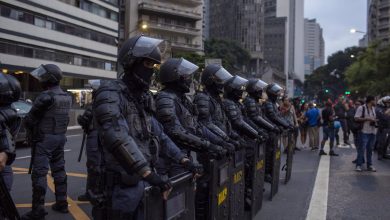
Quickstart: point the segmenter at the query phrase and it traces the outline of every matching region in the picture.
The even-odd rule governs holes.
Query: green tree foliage
[[[346,71],[346,79],[350,86],[352,93],[358,92],[359,96],[372,95],[385,95],[390,93],[390,45],[384,48],[379,49],[379,44],[373,44],[363,53],[358,57],[357,61],[350,66]]]
[[[310,75],[306,76],[304,84],[304,92],[306,96],[312,97],[316,97],[323,101],[329,98],[333,99],[340,95],[343,95],[348,89],[347,81],[345,79],[345,71],[352,63],[356,61],[356,57],[364,51],[364,48],[355,47],[346,48],[344,51],[339,51],[335,53],[328,57],[328,64],[325,65],[318,68]]]

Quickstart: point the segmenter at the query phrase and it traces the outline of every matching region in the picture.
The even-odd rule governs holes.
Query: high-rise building
[[[116,78],[116,64],[117,46],[116,39],[118,35],[118,8],[116,0],[95,1],[79,0],[32,0],[28,1],[2,0],[0,4],[0,70],[4,73],[15,75],[21,83],[25,97],[40,88],[28,73],[42,64],[52,63],[58,65],[64,73],[64,78],[61,82],[61,86],[66,89],[83,88],[86,83],[86,79],[101,78]]]
[[[305,43],[305,75],[309,75],[317,68],[323,65],[324,65],[325,60],[324,49],[324,44],[323,33],[322,29],[318,23],[317,24],[316,19],[305,19],[305,35],[304,39]]]
[[[296,78],[303,82],[304,78],[304,17],[303,19],[304,11],[304,0],[292,0],[288,1],[282,0],[265,0],[264,4],[265,24],[264,59],[273,67],[283,72],[290,80]]]
[[[249,66],[244,71],[253,75],[259,74],[261,70],[261,61],[263,57],[264,29],[263,6],[264,0],[241,1],[221,0],[211,0],[209,3],[209,13],[210,11],[209,20],[209,38],[229,40],[237,42],[251,54],[251,60]]]
[[[173,54],[180,52],[203,52],[203,36],[202,32],[203,22],[203,0],[140,0],[136,1],[134,0],[128,1],[122,0],[122,7],[124,17],[121,21],[121,26],[124,22],[123,29],[124,38],[126,38],[141,34],[166,40],[169,44],[167,45]]]
[[[369,0],[368,3],[369,7],[368,8],[368,42],[381,41],[384,45],[388,45],[390,42],[390,0]]]

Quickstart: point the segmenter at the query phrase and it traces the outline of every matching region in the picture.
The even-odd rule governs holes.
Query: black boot
[[[328,155],[323,151],[325,150],[320,150],[319,154],[320,156],[324,155]]]
[[[89,193],[85,192],[87,193],[81,194],[83,195],[78,196],[78,201],[90,201],[90,197]]]
[[[68,202],[66,201],[56,201],[56,203],[52,205],[52,210],[56,211],[57,212],[63,213],[67,213],[69,212],[68,207]]]
[[[30,211],[21,216],[21,220],[44,220],[46,215],[48,214],[43,207],[36,207],[38,208],[34,208]]]
[[[340,155],[336,154],[332,149],[329,154],[331,156],[338,156]]]

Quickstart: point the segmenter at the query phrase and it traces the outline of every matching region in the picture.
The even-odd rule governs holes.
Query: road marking
[[[316,178],[312,195],[308,212],[305,220],[326,220],[327,213],[328,193],[329,178],[330,162],[330,156],[321,156],[316,177]],[[328,142],[325,146],[324,150],[327,152],[329,151],[329,146]]]
[[[15,160],[17,160],[31,158],[31,155],[26,156],[16,157]],[[70,149],[65,149],[64,152],[69,152],[72,150]]]
[[[68,196],[67,199],[69,206],[68,208],[70,213],[75,219],[80,220],[90,220],[89,216],[79,207],[77,203]],[[55,192],[54,179],[49,175],[47,175],[47,184],[49,188],[50,188],[52,192]]]
[[[27,174],[28,170],[27,168],[12,167],[12,168],[14,172],[14,174]],[[86,178],[87,178],[87,175],[83,173],[78,173],[70,172],[65,173],[69,176],[75,177]],[[51,171],[47,172],[50,174],[51,174]]]
[[[31,208],[32,206],[32,204],[31,203],[27,203],[25,204],[15,204],[16,208]],[[87,201],[75,201],[76,204],[89,204],[89,202]],[[47,203],[44,204],[45,207],[53,205],[56,202],[49,202]]]
[[[73,135],[68,135],[65,137],[77,137],[83,135],[81,134],[77,134]]]

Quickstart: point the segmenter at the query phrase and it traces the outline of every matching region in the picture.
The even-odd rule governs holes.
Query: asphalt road
[[[280,183],[279,191],[272,201],[268,201],[269,187],[266,183],[265,197],[261,211],[255,219],[289,220],[312,219],[359,219],[390,219],[390,213],[387,209],[390,203],[390,161],[376,161],[376,153],[373,157],[374,165],[379,172],[373,173],[363,172],[358,174],[354,170],[354,166],[351,162],[356,155],[356,150],[350,146],[341,146],[335,149],[341,155],[337,157],[324,156],[324,160],[318,156],[318,152],[313,152],[306,148],[296,153],[294,158],[292,180],[286,185]],[[90,219],[91,206],[87,203],[77,201],[77,196],[84,192],[86,177],[85,158],[78,164],[77,159],[82,138],[82,134],[70,134],[65,149],[66,170],[68,174],[68,189],[70,209],[70,214],[59,214],[51,211],[50,206],[55,200],[53,190],[53,180],[48,178],[48,188],[46,196],[46,208],[49,214],[46,218],[59,220],[66,219]],[[12,195],[21,214],[27,212],[31,206],[31,179],[27,172],[29,160],[30,148],[20,147],[17,150],[17,159],[13,165],[15,174]],[[319,163],[323,164],[325,160],[329,163],[329,170],[319,169]],[[320,195],[319,203],[315,201],[315,195]],[[314,211],[314,215],[309,215],[309,209]],[[314,209],[321,204],[323,209]],[[323,179],[322,185],[319,179]]]

